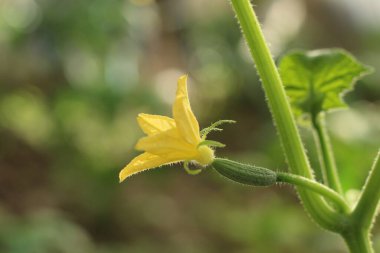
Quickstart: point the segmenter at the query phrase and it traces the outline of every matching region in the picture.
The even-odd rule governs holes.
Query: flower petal
[[[140,113],[137,118],[137,120],[140,126],[144,133],[148,135],[152,135],[161,132],[174,128],[176,125],[174,119],[164,116],[159,115],[155,115]]]
[[[179,156],[183,159],[194,156],[197,152],[197,147],[187,142],[181,138],[176,128],[164,132],[149,136],[141,138],[137,143],[135,147],[138,150],[145,151],[154,154],[162,156],[167,154]]]
[[[157,155],[151,154],[146,152],[136,157],[128,164],[127,164],[119,174],[119,176],[120,182],[124,181],[126,178],[130,176],[145,170],[151,169],[169,163],[177,161],[178,160],[173,159],[173,157],[161,157]]]
[[[178,83],[175,101],[173,105],[173,116],[179,131],[182,136],[186,141],[195,145],[200,142],[199,126],[198,122],[196,118],[191,109],[189,100],[188,96],[187,85],[187,75],[183,75],[178,79]]]

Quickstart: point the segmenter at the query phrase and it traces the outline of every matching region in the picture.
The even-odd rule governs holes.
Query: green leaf
[[[189,161],[185,161],[184,164],[184,168],[186,172],[190,175],[197,175],[202,172],[202,169],[190,169],[189,164],[190,162]]]
[[[201,130],[200,133],[202,137],[203,141],[204,140],[206,139],[208,134],[212,131],[222,131],[223,129],[217,127],[223,124],[229,123],[230,124],[236,123],[236,121],[232,120],[220,120],[218,121],[213,123],[208,127]]]
[[[294,113],[297,117],[306,114],[315,118],[320,112],[338,108],[347,107],[342,97],[345,93],[353,89],[354,82],[363,76],[371,72],[372,68],[364,65],[359,62],[349,53],[341,49],[325,49],[306,52],[304,51],[294,51],[284,56],[279,65],[279,70]]]
[[[222,148],[226,146],[226,145],[217,141],[209,140],[203,140],[205,141],[201,141],[198,145],[198,147],[205,146],[215,147]]]

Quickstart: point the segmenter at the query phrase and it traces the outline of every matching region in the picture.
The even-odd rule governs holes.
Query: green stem
[[[351,253],[374,253],[370,239],[369,233],[358,229],[354,228],[349,231],[354,231],[351,233],[347,233],[343,235],[343,237]]]
[[[249,0],[231,0],[232,5],[240,24],[252,56],[256,64],[257,70],[262,80],[262,82],[268,101],[284,150],[289,166],[293,173],[312,179],[312,172],[302,143],[285,93],[283,85],[278,72],[264,38],[263,34],[256,16]],[[318,224],[327,229],[333,231],[340,231],[342,228],[342,216],[336,212],[317,194],[298,188],[299,195],[306,209]]]
[[[379,184],[380,180],[380,151],[379,151],[375,160],[372,168],[357,205],[353,211],[352,218],[356,225],[364,229],[369,230],[374,220],[377,213],[378,206],[380,199],[380,188]]]
[[[315,131],[316,141],[318,144],[318,151],[320,156],[321,168],[325,183],[337,192],[341,194],[343,192],[341,187],[334,157],[330,141],[327,130],[325,124],[325,116],[323,113],[318,116],[313,116],[312,119],[313,127]]]
[[[303,187],[309,190],[311,190],[315,192],[320,194],[331,201],[335,204],[336,204],[338,208],[346,214],[350,214],[350,209],[346,202],[341,195],[329,188],[324,185],[312,180],[296,175],[288,173],[281,172],[277,172],[277,182],[283,182]]]

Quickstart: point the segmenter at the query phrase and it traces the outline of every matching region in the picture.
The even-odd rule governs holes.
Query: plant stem
[[[353,212],[352,217],[353,220],[357,226],[362,228],[368,230],[370,229],[376,216],[379,203],[380,199],[380,188],[379,184],[380,180],[380,151],[379,151],[374,161],[373,166],[369,175],[366,182],[359,200],[358,203]]]
[[[326,198],[330,200],[335,204],[336,204],[339,209],[345,213],[348,214],[350,213],[350,209],[346,202],[341,195],[326,186],[315,181],[304,177],[288,173],[282,172],[277,172],[277,182],[283,182],[306,188],[320,194]]]
[[[244,35],[252,56],[256,64],[257,70],[261,78],[264,89],[267,96],[270,109],[281,140],[288,163],[292,172],[310,179],[313,178],[311,169],[292,114],[279,74],[266,43],[263,34],[256,16],[249,0],[231,0],[232,5],[241,26]],[[341,231],[342,216],[334,211],[319,195],[298,187],[298,191],[301,199],[306,209],[320,226],[332,231]]]
[[[343,237],[351,253],[374,253],[370,239],[369,233],[365,231],[363,231],[357,228],[354,228],[349,231],[354,231],[351,233],[347,233],[343,235]]]
[[[313,116],[312,121],[313,127],[315,131],[316,141],[318,144],[318,150],[320,158],[321,168],[325,183],[337,192],[341,194],[343,193],[341,186],[334,157],[330,141],[327,130],[325,124],[325,116],[322,112],[319,116]]]

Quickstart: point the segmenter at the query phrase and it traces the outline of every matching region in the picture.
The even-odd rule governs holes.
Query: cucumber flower
[[[198,165],[205,167],[211,164],[214,160],[214,151],[210,146],[221,147],[225,145],[215,141],[206,140],[206,136],[210,131],[219,130],[216,126],[226,122],[233,122],[231,121],[221,121],[214,124],[200,132],[198,121],[192,111],[190,105],[187,88],[187,75],[183,75],[178,80],[176,95],[172,110],[173,114],[173,118],[159,115],[143,114],[139,114],[137,118],[138,123],[142,130],[147,136],[141,138],[137,143],[135,149],[145,152],[134,158],[129,164],[127,164],[119,175],[120,182],[132,175],[142,171],[158,167],[162,165],[184,161],[184,167],[189,173],[194,172],[198,172],[201,170],[189,170],[188,163],[191,161]]]

